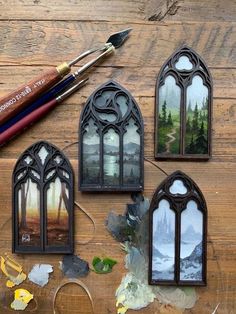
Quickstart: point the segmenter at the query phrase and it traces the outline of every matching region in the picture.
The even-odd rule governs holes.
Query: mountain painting
[[[202,78],[198,75],[193,78],[192,83],[187,89],[187,97],[186,120],[185,148],[185,153],[190,154],[208,154],[208,89],[203,83]]]
[[[126,184],[137,184],[140,180],[140,135],[138,132],[138,127],[133,119],[131,119],[126,127],[126,131],[123,137],[123,182]]]
[[[66,183],[60,181],[60,179],[56,178],[55,182],[51,182],[47,191],[47,245],[53,246],[57,246],[68,245],[69,239],[68,237],[69,233],[69,192]]]
[[[85,128],[85,132],[83,136],[83,156],[82,165],[83,163],[82,171],[82,175],[84,184],[98,184],[100,180],[100,140],[99,136],[97,132],[98,128],[97,127],[92,119],[90,119],[87,126]]]
[[[180,106],[181,92],[180,88],[176,83],[176,79],[170,75],[166,77],[163,85],[159,88],[159,106],[158,113],[159,111],[158,122],[158,132],[157,136],[158,142],[158,153],[173,154],[180,154]]]
[[[40,246],[41,239],[40,238],[40,197],[39,190],[36,183],[34,183],[30,178],[26,182],[21,183],[20,188],[18,192],[18,210],[19,232],[19,245],[30,246]]]
[[[152,280],[174,280],[175,249],[175,213],[170,208],[170,203],[166,200],[161,200],[158,208],[154,210],[153,215],[153,246],[152,250],[153,254],[152,259]]]
[[[188,201],[187,207],[181,214],[181,235],[180,258],[180,280],[197,281],[202,281],[202,255],[203,225],[203,217],[202,213],[198,210],[196,202],[192,201]]]

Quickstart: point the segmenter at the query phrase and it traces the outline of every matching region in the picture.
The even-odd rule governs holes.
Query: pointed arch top
[[[175,51],[167,60],[163,65],[158,76],[156,86],[156,108],[155,155],[156,159],[181,159],[208,160],[211,156],[211,136],[212,114],[212,93],[213,91],[211,74],[204,60],[192,49],[185,45]]]
[[[45,141],[39,141],[31,146],[23,152],[17,161],[13,171],[12,180],[13,206],[13,252],[18,253],[73,253],[74,248],[73,239],[73,219],[74,197],[74,179],[72,166],[64,153],[55,146]]]
[[[165,179],[158,187],[154,194],[150,205],[149,216],[150,237],[149,256],[149,284],[160,285],[178,285],[182,286],[195,285],[206,285],[207,236],[207,208],[205,199],[200,189],[194,181],[184,173],[180,171],[176,171]]]
[[[137,103],[131,94],[123,87],[112,79],[97,88],[90,96],[86,102],[80,118],[79,129],[80,145],[79,143],[80,167],[79,183],[80,190],[87,191],[116,191],[120,190],[127,191],[138,191],[143,189],[143,136],[144,130],[142,114]],[[114,130],[114,134],[108,130]],[[110,137],[107,136],[110,132]]]

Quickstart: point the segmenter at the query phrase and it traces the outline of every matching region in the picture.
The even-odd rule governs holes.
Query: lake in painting
[[[140,135],[138,132],[138,127],[133,119],[130,119],[128,124],[126,127],[126,131],[123,138],[123,180],[124,184],[138,184],[140,180]]]
[[[94,122],[94,120],[90,119],[87,126],[85,128],[85,132],[83,135],[83,142],[82,167],[82,171],[83,183],[86,184],[98,184],[100,181],[100,140],[99,136],[97,132],[98,128]]]

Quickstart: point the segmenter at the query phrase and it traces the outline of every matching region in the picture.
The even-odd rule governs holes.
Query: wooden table
[[[156,77],[162,64],[173,51],[182,44],[187,44],[199,53],[207,63],[213,76],[214,88],[213,115],[213,158],[208,162],[158,162],[159,166],[169,173],[179,169],[191,176],[203,191],[207,201],[209,214],[208,253],[208,287],[197,289],[199,299],[195,307],[185,313],[203,314],[212,313],[217,303],[221,303],[217,314],[236,314],[236,125],[236,57],[235,28],[236,6],[235,0],[148,0],[99,0],[95,1],[83,0],[20,0],[7,0],[0,3],[0,97],[49,67],[71,59],[79,53],[95,45],[104,43],[110,34],[128,27],[133,28],[130,38],[115,54],[96,67],[90,77],[90,83],[75,95],[65,102],[27,131],[0,150],[0,254],[10,253],[12,240],[11,233],[11,177],[13,166],[20,153],[33,143],[41,139],[47,140],[61,148],[78,140],[78,123],[81,110],[87,98],[94,88],[112,78],[128,89],[139,103],[144,117],[145,127],[145,156],[153,161],[154,107],[154,98]],[[89,288],[94,299],[96,312],[101,314],[116,313],[114,293],[126,271],[123,265],[124,253],[106,230],[104,222],[111,208],[116,209],[120,214],[124,211],[126,202],[130,202],[130,194],[98,194],[90,195],[77,192],[77,181],[75,198],[94,218],[96,225],[96,234],[89,244],[85,245],[76,244],[76,253],[90,262],[95,255],[109,256],[119,260],[112,273],[107,275],[97,275],[93,273],[83,280]],[[35,263],[51,263],[55,268],[48,285],[44,288],[39,288],[27,281],[21,286],[30,290],[36,297],[38,309],[32,313],[52,313],[52,297],[56,288],[63,278],[58,266],[61,256],[21,255],[14,257],[22,264],[27,273]],[[62,289],[57,299],[57,306],[61,313],[91,313],[89,301],[85,293],[78,287],[72,285]],[[76,227],[75,242],[89,240],[93,233],[92,224],[81,211],[76,210],[75,221]],[[164,179],[164,175],[148,162],[145,162],[145,196],[150,197],[158,184]],[[64,151],[72,162],[76,175],[78,165],[77,144]],[[1,273],[1,303],[8,304],[12,299],[12,291],[4,288],[5,279]],[[138,313],[159,313],[159,303],[155,302],[147,308]],[[12,311],[0,305],[0,313],[12,313]],[[31,308],[36,306],[33,301]]]

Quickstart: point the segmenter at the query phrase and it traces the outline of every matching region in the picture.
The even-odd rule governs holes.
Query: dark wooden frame
[[[72,167],[66,156],[55,146],[45,141],[40,141],[31,146],[21,154],[14,168],[12,179],[12,192],[13,212],[12,216],[13,218],[12,222],[13,232],[13,242],[12,251],[15,253],[41,253],[72,254],[74,251],[74,241],[73,237],[74,233],[74,177]],[[46,245],[47,241],[47,207],[46,209],[47,195],[46,191],[49,187],[50,183],[54,181],[58,176],[61,182],[66,183],[69,192],[68,203],[68,219],[69,235],[68,233],[69,242],[67,246],[52,246]],[[18,205],[18,192],[21,184],[26,182],[28,178],[38,185],[40,196],[40,238],[41,242],[39,247],[33,246],[27,246],[19,245],[19,228]],[[43,165],[37,153],[38,153],[43,145],[49,151],[46,159]],[[32,160],[28,165],[24,160],[28,155]],[[58,163],[53,159],[58,156],[62,159],[59,163]],[[55,170],[54,174],[49,178],[46,176],[53,170]],[[39,174],[40,178],[36,177],[31,171],[33,170]],[[65,177],[62,171],[66,171],[70,178]],[[19,180],[18,175],[24,172],[23,176]]]
[[[156,85],[155,102],[155,135],[154,139],[155,153],[155,158],[159,160],[198,160],[198,161],[210,159],[212,154],[212,106],[213,90],[212,77],[206,64],[200,56],[192,49],[185,45],[173,53],[164,64],[161,68],[158,76]],[[208,154],[188,154],[184,152],[185,144],[184,146],[186,119],[186,94],[187,88],[192,82],[195,75],[199,75],[203,80],[204,84],[208,89],[209,93],[208,102]],[[181,88],[180,105],[180,154],[158,153],[158,130],[159,108],[159,88],[164,84],[164,80],[168,75],[172,75],[175,79],[177,85]],[[193,64],[193,69],[189,70],[179,70],[174,66],[181,56],[187,56]]]
[[[193,286],[205,286],[207,282],[207,207],[205,199],[197,184],[189,177],[181,171],[176,171],[165,179],[156,190],[154,194],[150,205],[149,216],[149,285],[156,285]],[[153,242],[153,214],[159,203],[163,199],[167,200],[170,204],[171,209],[175,212],[176,217],[175,224],[175,261],[174,280],[156,280],[152,279],[152,260],[153,254],[152,250]],[[202,251],[202,281],[180,280],[180,229],[181,223],[180,219],[182,211],[186,208],[186,204],[191,200],[195,201],[198,205],[198,209],[203,213],[203,228]],[[188,191],[185,195],[176,194],[174,195],[169,192],[169,189],[175,180],[182,180]]]
[[[138,105],[130,93],[118,83],[112,80],[110,80],[96,89],[88,99],[80,116],[79,131],[79,190],[84,191],[114,191],[112,192],[121,191],[142,191],[144,187],[144,128],[142,115]],[[139,129],[140,139],[140,179],[138,184],[123,184],[123,136],[126,132],[125,128],[130,118],[133,118]],[[100,139],[100,174],[99,176],[100,184],[83,184],[83,135],[85,132],[85,127],[91,117],[98,128],[98,132]],[[104,184],[103,157],[103,136],[108,128],[113,128],[120,138],[120,145],[119,162],[120,168],[119,185],[110,185]],[[107,90],[115,92],[115,96],[113,95],[112,104],[106,105],[103,107],[96,107],[95,102],[95,98],[101,93]],[[126,114],[122,118],[121,112],[115,102],[115,97],[120,94],[126,96],[128,100],[128,108]],[[112,113],[116,115],[116,120],[113,122],[104,121],[98,117],[98,111],[105,113]]]

